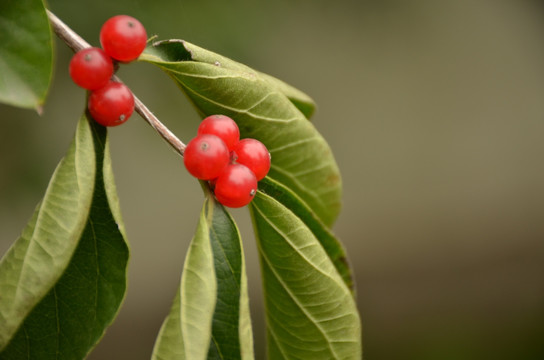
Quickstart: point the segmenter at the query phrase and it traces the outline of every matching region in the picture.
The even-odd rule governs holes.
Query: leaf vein
[[[320,204],[323,208],[326,206],[323,201],[321,196],[314,191],[308,188],[297,178],[290,172],[281,167],[275,166],[273,162],[271,165],[271,169],[283,175],[291,180],[295,184],[304,192],[308,194],[313,198],[313,200]],[[277,181],[282,182],[278,179],[271,176]],[[334,188],[330,190],[335,190]],[[292,188],[291,186],[288,187]]]
[[[328,348],[335,358],[339,358],[331,344],[331,340],[329,337],[327,332],[320,326],[318,321],[308,312],[306,308],[292,292],[288,285],[284,281],[280,275],[276,271],[272,263],[265,252],[264,252],[259,245],[259,251],[268,265],[277,280],[283,287],[288,295],[304,314],[316,327],[327,341]],[[293,249],[317,271],[325,276],[335,280],[328,274],[324,272],[313,264],[304,254],[300,253],[295,245],[284,236],[283,232],[272,223],[270,222],[268,218],[256,204],[254,207],[268,223]]]
[[[230,106],[211,99],[207,97],[202,94],[197,92],[179,79],[177,80],[183,85],[186,90],[205,100],[206,101],[223,108],[234,112],[247,114],[257,120],[282,123],[287,123],[299,120],[299,116],[295,116],[291,118],[285,119],[280,119],[276,118],[268,117],[254,113],[248,110],[241,109]],[[251,109],[252,107],[248,108]]]

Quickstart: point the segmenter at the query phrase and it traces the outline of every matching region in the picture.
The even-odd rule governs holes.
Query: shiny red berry
[[[257,179],[252,171],[244,165],[238,164],[229,164],[219,176],[215,182],[214,194],[218,201],[225,206],[233,208],[238,208],[248,205],[255,196],[257,191]]]
[[[134,108],[134,98],[129,88],[125,85],[121,83],[111,81],[105,86],[97,90],[92,91],[89,97],[88,104],[89,111],[94,119],[100,124],[104,126],[116,126],[126,122],[133,112]]]
[[[233,150],[234,146],[238,143],[240,136],[239,128],[234,120],[227,116],[223,115],[211,115],[202,120],[198,128],[198,134],[210,134],[215,135],[222,139],[227,146],[229,150]]]
[[[111,59],[101,48],[91,47],[78,51],[72,58],[69,65],[69,72],[72,79],[78,86],[90,90],[96,90],[106,85],[110,80],[114,72],[114,67]]]
[[[191,140],[187,145],[184,152],[184,163],[190,174],[199,179],[204,180],[212,180],[218,177],[219,175],[229,163],[230,159],[230,154],[228,149],[224,142],[217,136],[208,134],[199,135]]]
[[[233,160],[238,163],[244,165],[253,171],[258,181],[262,180],[267,174],[271,165],[271,157],[265,145],[261,142],[255,139],[247,138],[239,141],[233,150]]]
[[[100,32],[100,42],[105,52],[113,58],[122,62],[129,62],[138,58],[145,48],[147,40],[147,34],[143,25],[136,19],[127,15],[117,15],[107,20],[103,25]]]

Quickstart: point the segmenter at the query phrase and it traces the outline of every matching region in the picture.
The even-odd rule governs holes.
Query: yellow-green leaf
[[[361,359],[361,329],[359,316],[353,296],[322,246],[307,226],[293,212],[271,197],[259,192],[250,206],[255,227],[261,264],[266,312],[268,348],[268,359]]]
[[[352,271],[349,264],[347,255],[342,244],[330,230],[325,226],[308,206],[295,194],[287,188],[267,176],[259,184],[259,190],[267,195],[272,197],[294,213],[297,217],[301,219],[312,232],[316,239],[319,241],[335,267],[350,290],[355,294],[355,283],[353,277]]]

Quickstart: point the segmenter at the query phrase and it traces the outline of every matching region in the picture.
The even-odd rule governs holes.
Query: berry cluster
[[[199,179],[209,181],[214,191],[215,196],[220,203],[231,208],[243,207],[251,202],[257,192],[257,182],[265,177],[270,168],[271,161],[270,154],[264,144],[257,140],[249,138],[240,140],[240,134],[238,126],[230,117],[223,115],[213,115],[204,119],[199,126],[197,136],[188,143],[184,153],[184,163],[190,174]]]
[[[71,60],[69,67],[70,76],[77,85],[90,91],[88,102],[88,109],[94,119],[103,126],[117,126],[128,120],[134,109],[134,98],[131,91],[126,85],[111,80],[114,73],[114,62],[121,62],[125,63],[135,60],[144,50],[147,40],[147,33],[142,24],[135,18],[125,15],[119,15],[111,18],[104,23],[100,32],[100,41],[102,48],[93,47],[84,49],[76,53]]]

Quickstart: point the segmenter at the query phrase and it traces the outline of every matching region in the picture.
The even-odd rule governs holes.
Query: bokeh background
[[[544,359],[544,5],[537,0],[363,0],[355,1],[296,0],[260,1],[164,0],[49,0],[49,8],[91,43],[97,45],[100,25],[113,14],[126,13],[139,18],[151,33],[162,38],[182,38],[279,77],[307,92],[319,105],[313,122],[331,144],[344,178],[344,209],[333,230],[344,241],[356,275],[365,359]],[[132,253],[127,296],[119,316],[88,359],[148,359],[157,333],[178,285],[185,252],[195,228],[202,201],[199,185],[185,172],[180,158],[136,114],[126,125],[110,130],[114,170]],[[0,254],[4,253],[19,234],[42,195],[55,166],[67,148],[84,105],[85,93],[70,82],[67,67],[71,54],[65,45],[56,41],[57,64],[51,92],[43,115],[0,105]],[[187,141],[196,133],[199,117],[168,77],[149,64],[134,63],[122,68],[118,74],[178,137]],[[247,210],[233,211],[245,241],[257,359],[264,359],[264,324],[258,260]]]

